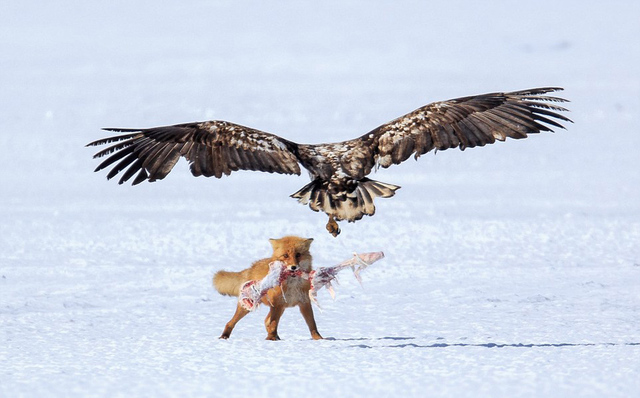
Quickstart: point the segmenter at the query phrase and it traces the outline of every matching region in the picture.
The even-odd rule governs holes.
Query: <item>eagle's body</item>
[[[312,145],[296,143],[268,133],[224,121],[208,121],[144,129],[105,129],[127,133],[93,142],[89,146],[118,142],[97,153],[94,157],[109,155],[96,169],[97,171],[116,163],[107,175],[109,179],[123,171],[119,184],[124,183],[135,175],[133,186],[145,180],[152,182],[164,178],[172,169],[180,157],[186,157],[194,176],[220,177],[238,170],[251,170],[300,175],[300,166],[308,170],[312,181],[292,196],[315,211],[322,211],[329,215],[328,229],[335,237],[340,232],[334,220],[356,221],[375,212],[374,197],[391,197],[399,187],[366,178],[373,169],[401,163],[412,155],[417,158],[428,151],[481,146],[510,138],[525,138],[528,134],[552,130],[547,125],[563,128],[556,120],[571,121],[557,112],[568,111],[553,103],[566,102],[563,98],[543,96],[561,88],[540,88],[508,93],[493,93],[432,103],[383,125],[360,137],[345,142]]]

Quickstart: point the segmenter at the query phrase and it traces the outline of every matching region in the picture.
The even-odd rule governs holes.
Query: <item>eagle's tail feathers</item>
[[[377,197],[387,198],[393,196],[400,187],[395,185],[372,180],[367,178],[358,181],[355,189],[348,193],[340,193],[340,195],[330,195],[328,188],[328,183],[322,181],[318,179],[314,180],[292,195],[301,204],[308,205],[313,211],[322,211],[338,220],[345,220],[352,222],[360,219],[365,215],[373,215],[375,211],[374,199]]]
[[[290,197],[297,199],[299,203],[305,205],[309,203],[311,198],[312,193],[320,189],[320,185],[318,180],[313,180],[295,193],[290,195]]]
[[[379,197],[386,198],[394,196],[396,190],[400,188],[399,186],[378,181],[366,179],[365,178],[358,186],[359,189],[362,185],[373,197]]]

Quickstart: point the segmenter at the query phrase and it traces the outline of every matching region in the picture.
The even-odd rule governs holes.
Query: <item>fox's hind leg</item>
[[[244,308],[238,303],[235,313],[231,319],[226,325],[220,338],[221,339],[228,339],[233,329],[238,322],[245,316],[250,312]]]

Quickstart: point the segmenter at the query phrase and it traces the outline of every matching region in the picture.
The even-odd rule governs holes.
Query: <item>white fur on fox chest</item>
[[[291,277],[283,284],[284,290],[284,300],[286,300],[286,306],[289,307],[298,305],[309,301],[309,285],[307,281],[300,277]]]

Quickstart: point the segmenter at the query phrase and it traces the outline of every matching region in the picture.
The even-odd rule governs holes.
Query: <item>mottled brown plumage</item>
[[[296,143],[268,133],[224,121],[208,121],[144,129],[104,129],[125,134],[91,142],[88,146],[114,143],[96,154],[95,158],[108,156],[94,171],[113,166],[107,175],[108,180],[121,173],[120,185],[135,176],[132,185],[147,180],[151,182],[165,178],[181,156],[189,160],[192,175],[218,178],[238,170],[251,170],[285,174],[300,174],[300,164],[308,170],[312,181],[291,196],[315,211],[322,211],[329,215],[328,229],[335,237],[340,231],[335,220],[355,221],[375,213],[374,197],[392,197],[399,186],[371,180],[366,177],[376,166],[385,168],[404,161],[412,155],[416,158],[432,150],[463,149],[504,141],[507,137],[518,139],[543,131],[552,131],[552,127],[564,128],[558,121],[572,122],[560,113],[568,110],[556,104],[568,101],[561,98],[544,95],[562,88],[538,88],[507,93],[492,93],[431,103],[381,126],[358,138],[338,143],[310,145]]]

